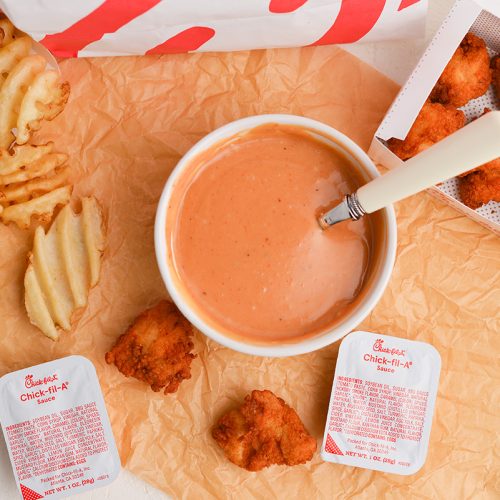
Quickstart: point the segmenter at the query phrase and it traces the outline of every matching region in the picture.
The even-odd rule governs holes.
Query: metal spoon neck
[[[345,196],[344,201],[347,205],[350,217],[354,220],[358,220],[366,214],[366,212],[363,208],[358,199],[356,191],[355,193]]]
[[[319,223],[322,228],[325,229],[333,225],[346,220],[358,220],[366,214],[357,197],[356,192],[345,196],[343,201],[338,205],[324,214],[324,215],[319,218]]]

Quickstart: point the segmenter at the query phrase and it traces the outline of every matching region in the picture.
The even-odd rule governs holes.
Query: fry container
[[[500,3],[495,0],[458,0],[430,43],[414,70],[402,88],[375,134],[368,153],[374,161],[390,169],[400,166],[403,162],[387,148],[386,141],[393,137],[400,139],[405,138],[419,112],[445,67],[467,32],[471,32],[484,39],[491,55],[500,52]],[[461,202],[458,189],[458,180],[453,178],[428,190],[430,194],[456,209],[497,234],[500,234],[500,203],[491,202],[475,210],[468,207]],[[471,101],[461,108],[469,121],[481,115],[484,108],[499,109],[499,103],[491,86],[486,94]]]

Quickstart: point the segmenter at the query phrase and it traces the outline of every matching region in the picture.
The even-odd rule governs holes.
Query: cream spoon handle
[[[500,111],[493,111],[486,114],[407,161],[402,166],[398,167],[360,187],[357,191],[357,198],[363,210],[367,213],[372,213],[393,203],[417,193],[445,180],[458,175],[500,157]]]

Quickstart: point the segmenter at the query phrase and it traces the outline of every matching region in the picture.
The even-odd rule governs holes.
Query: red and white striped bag
[[[73,57],[165,53],[193,51],[226,51],[278,47],[300,46],[410,38],[423,35],[428,0],[177,0],[0,0],[0,7],[18,28],[26,32],[57,56]]]

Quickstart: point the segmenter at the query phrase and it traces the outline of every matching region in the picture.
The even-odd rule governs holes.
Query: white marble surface
[[[448,12],[455,0],[429,0],[429,11],[425,39],[406,41],[386,42],[349,46],[345,46],[344,48],[399,83],[403,83],[411,72],[422,52]],[[162,500],[169,498],[165,494],[123,469],[116,481],[109,486],[71,497],[72,499],[89,500]],[[0,432],[0,500],[15,500],[19,498],[10,465],[3,437]]]

